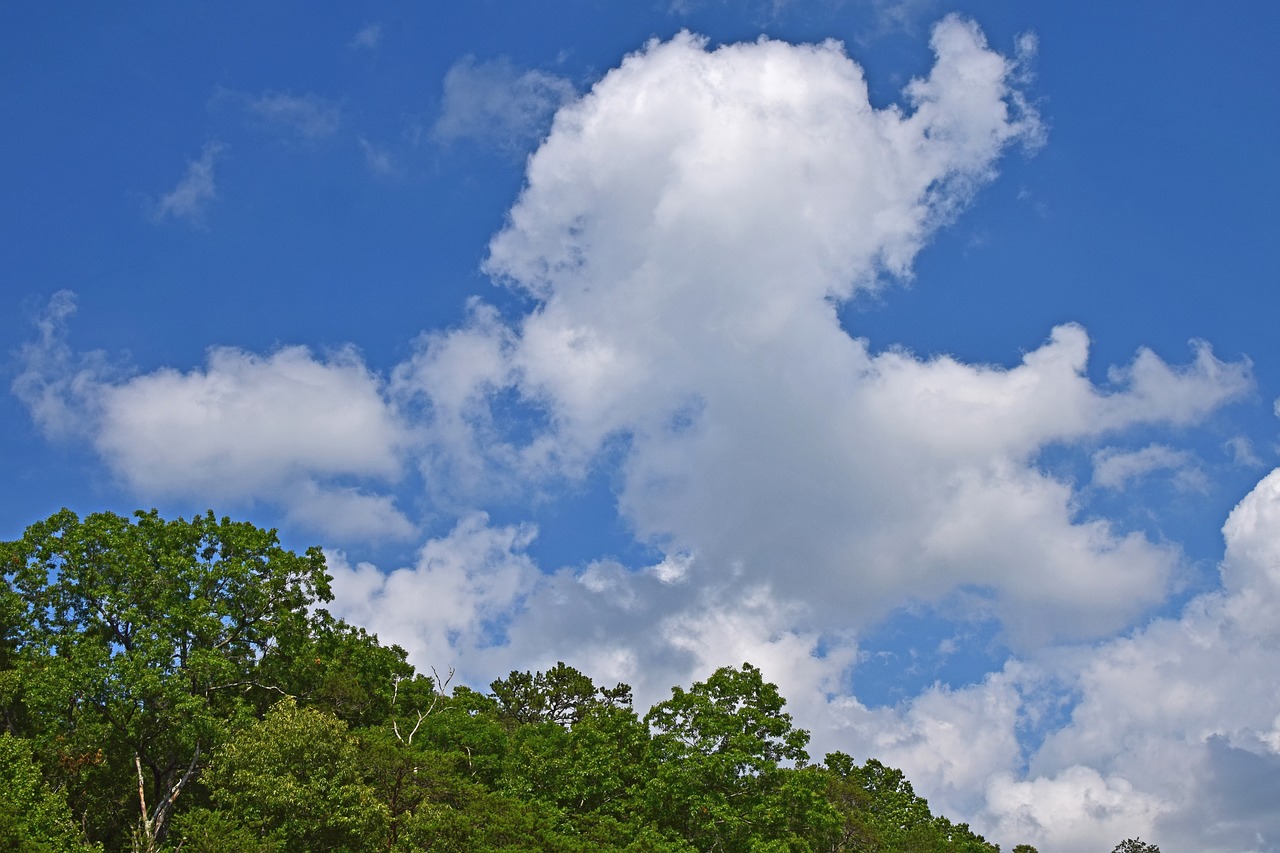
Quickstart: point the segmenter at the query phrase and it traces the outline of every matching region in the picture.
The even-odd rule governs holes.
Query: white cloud
[[[354,349],[340,350],[319,361],[303,347],[288,347],[264,357],[229,348],[211,348],[206,368],[183,373],[169,368],[130,377],[108,367],[101,353],[75,358],[65,340],[65,322],[74,309],[74,295],[61,291],[37,324],[41,337],[21,350],[21,370],[12,388],[48,435],[87,437],[110,468],[141,496],[193,496],[207,500],[246,502],[265,500],[281,505],[292,520],[340,537],[409,536],[415,528],[388,498],[347,482],[387,484],[399,479],[412,435],[392,405],[383,398],[381,381],[369,372]]]
[[[218,142],[207,142],[203,148],[200,157],[189,163],[185,174],[176,186],[156,203],[152,212],[154,222],[162,222],[169,219],[184,219],[195,225],[203,225],[205,208],[217,197],[214,175],[215,160],[226,150],[226,146]]]
[[[1245,436],[1234,436],[1223,443],[1223,450],[1229,454],[1236,465],[1247,467],[1262,467],[1264,463],[1256,452],[1250,439]]]
[[[1135,451],[1124,451],[1114,448],[1106,448],[1093,454],[1093,484],[1106,489],[1121,490],[1155,472],[1171,471],[1174,484],[1181,489],[1192,491],[1204,491],[1207,487],[1207,480],[1193,454],[1163,445],[1154,444]]]
[[[366,165],[374,175],[384,176],[394,175],[397,171],[395,160],[389,151],[370,142],[363,137],[359,137],[358,141],[365,158]]]
[[[400,471],[399,449],[406,439],[402,426],[380,396],[378,383],[351,349],[338,351],[325,361],[317,361],[304,347],[286,347],[264,358],[226,347],[209,350],[207,368],[183,373],[167,368],[101,389],[102,416],[95,444],[107,459],[140,490],[163,490],[176,487],[219,495],[250,490],[303,472],[323,476],[363,476],[394,478]]]
[[[227,93],[239,101],[250,115],[271,126],[288,130],[306,139],[317,140],[332,136],[340,127],[342,118],[340,106],[313,93],[294,95],[282,92],[268,91],[257,97],[238,93]]]
[[[909,600],[940,601],[959,586],[975,586],[990,596],[1010,635],[1023,644],[1112,632],[1162,598],[1178,554],[1099,520],[1077,520],[1074,489],[1036,469],[1032,459],[1043,447],[1119,431],[1138,423],[1188,423],[1248,390],[1249,365],[1221,363],[1201,344],[1190,367],[1174,368],[1144,350],[1103,389],[1085,376],[1088,342],[1084,330],[1067,324],[1012,370],[871,350],[841,327],[831,304],[909,273],[914,254],[994,173],[995,161],[1008,146],[1039,139],[1040,125],[1009,82],[1015,65],[989,50],[973,24],[950,17],[935,29],[936,66],[905,89],[914,111],[872,108],[861,71],[835,42],[801,47],[766,40],[711,49],[691,34],[649,44],[558,114],[549,137],[528,163],[528,185],[493,242],[486,269],[540,301],[514,329],[478,307],[470,325],[428,339],[411,366],[396,374],[399,394],[427,401],[434,439],[424,474],[475,498],[491,484],[581,476],[604,447],[625,446],[618,507],[640,537],[673,552],[693,552],[714,576],[738,565],[745,584],[789,578],[783,595],[811,602],[819,630],[864,625]],[[542,428],[519,442],[494,421],[490,400],[516,401]]]
[[[112,372],[103,353],[98,352],[76,355],[66,341],[67,320],[77,311],[75,294],[67,289],[54,294],[45,308],[35,320],[37,339],[24,344],[18,351],[19,370],[11,385],[11,390],[26,407],[39,428],[50,438],[63,439],[91,435],[90,422],[86,415],[95,405],[98,385]]]
[[[353,37],[349,46],[354,49],[375,50],[380,44],[383,34],[383,26],[379,23],[369,23],[362,27]]]
[[[1144,349],[1100,385],[1088,377],[1088,336],[1068,323],[1009,369],[872,349],[841,327],[832,304],[910,273],[914,253],[993,176],[996,160],[1009,145],[1038,142],[1042,129],[1013,87],[1014,65],[988,50],[973,26],[951,17],[935,30],[936,68],[906,90],[912,110],[872,108],[859,70],[835,44],[798,47],[767,41],[711,49],[691,35],[651,44],[558,113],[548,139],[529,161],[527,187],[492,245],[487,270],[537,299],[537,308],[511,326],[479,304],[466,326],[430,336],[394,379],[397,398],[421,405],[432,436],[426,470],[449,482],[459,500],[587,472],[598,457],[621,455],[619,510],[641,539],[661,545],[668,559],[634,571],[607,561],[538,578],[507,627],[509,642],[471,657],[481,667],[543,666],[566,654],[602,679],[640,680],[642,697],[740,658],[764,663],[823,748],[836,746],[901,764],[938,807],[1012,842],[1063,850],[1104,849],[1126,835],[1171,829],[1173,816],[1194,812],[1193,771],[1208,762],[1223,699],[1267,655],[1252,638],[1221,642],[1194,615],[1218,599],[1198,598],[1184,616],[1119,640],[1107,640],[1163,600],[1181,559],[1177,550],[1080,514],[1076,487],[1039,469],[1037,456],[1051,445],[1087,445],[1143,425],[1190,426],[1252,388],[1249,362],[1222,362],[1198,342],[1189,365],[1173,366]],[[867,709],[843,688],[860,630],[909,600],[945,603],[958,589],[986,604],[1022,657],[968,688],[933,687],[898,709]],[[1243,745],[1269,744],[1278,710],[1263,685],[1246,694]],[[1197,642],[1212,650],[1224,690],[1196,689],[1199,668],[1176,675]],[[520,438],[496,414],[514,405],[533,421],[533,438]],[[1102,480],[1137,476],[1142,458],[1120,459]],[[1228,526],[1234,556],[1244,540]],[[1052,711],[1076,708],[1064,725]]]
[[[473,660],[477,651],[502,643],[500,626],[540,576],[535,564],[523,551],[537,533],[531,526],[491,527],[485,514],[477,512],[461,519],[448,536],[430,540],[421,548],[415,566],[385,573],[366,563],[351,566],[342,553],[329,553],[328,560],[336,599],[332,612],[376,633],[382,642],[401,645],[420,666],[445,668]]]
[[[440,115],[432,129],[436,140],[447,143],[463,140],[480,141],[511,153],[522,153],[544,133],[554,112],[576,94],[572,84],[563,78],[538,70],[520,71],[506,58],[480,62],[470,55],[455,63],[446,74]]]
[[[1031,843],[1045,849],[1080,852],[1104,848],[1127,836],[1154,838],[1170,848],[1222,853],[1280,848],[1280,822],[1269,799],[1280,776],[1280,686],[1268,676],[1280,651],[1280,632],[1274,619],[1280,593],[1280,473],[1277,469],[1235,508],[1223,530],[1227,542],[1222,589],[1193,598],[1177,617],[1157,620],[1127,636],[1095,646],[1049,648],[963,689],[932,688],[900,709],[870,712],[845,702],[842,715],[834,714],[825,737],[847,736],[874,755],[902,767],[931,802],[948,814],[971,815],[977,828],[1002,844]],[[1035,721],[1044,695],[1070,700],[1068,719],[1048,725],[1044,742],[1018,747],[1017,733]],[[1244,775],[1267,787],[1252,792]]]

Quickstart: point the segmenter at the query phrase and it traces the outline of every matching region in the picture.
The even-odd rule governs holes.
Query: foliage
[[[807,762],[807,732],[794,728],[775,685],[765,682],[760,670],[747,663],[739,669],[721,667],[705,682],[695,683],[688,692],[676,686],[671,698],[653,707],[644,720],[656,732],[649,746],[650,776],[643,791],[648,814],[657,824],[691,841],[699,849],[734,851],[756,849],[776,841],[789,849],[812,824],[834,823],[835,813],[820,795],[822,779],[799,771]],[[783,761],[796,765],[795,771],[783,768]]]
[[[829,777],[830,799],[842,811],[843,821],[840,831],[840,842],[834,849],[904,851],[960,851],[964,853],[998,853],[998,847],[990,844],[964,824],[953,824],[946,817],[932,815],[925,799],[918,796],[910,783],[901,772],[872,758],[859,767],[847,754],[837,752],[826,756],[825,765]]]
[[[383,837],[389,817],[386,805],[377,798],[374,788],[364,780],[359,761],[360,745],[344,723],[328,712],[314,708],[299,708],[294,699],[284,699],[272,708],[263,720],[245,728],[220,749],[204,778],[215,806],[262,835],[277,837],[286,852],[371,849]]]
[[[1113,849],[1112,853],[1160,853],[1159,847],[1153,844],[1143,842],[1137,838],[1131,838],[1121,842]]]
[[[317,548],[298,555],[279,546],[275,532],[208,514],[190,520],[163,521],[156,512],[137,512],[132,520],[106,512],[82,519],[65,509],[29,528],[21,540],[0,544],[0,562],[5,578],[2,694],[8,726],[31,739],[52,781],[66,790],[71,808],[91,836],[115,850],[133,844],[136,832],[144,849],[163,843],[180,796],[199,775],[212,750],[286,694],[311,691],[320,700],[347,695],[334,687],[346,677],[356,693],[383,690],[377,680],[391,667],[407,668],[402,657],[383,649],[378,665],[368,665],[372,639],[310,608],[331,598],[323,556]],[[376,707],[366,696],[361,708]]]
[[[99,849],[84,842],[72,819],[65,798],[45,785],[32,759],[30,745],[22,740],[5,733],[0,735],[0,777],[6,781],[0,788],[0,848],[18,853],[86,853]]]
[[[153,511],[128,519],[105,512],[80,519],[66,509],[0,546],[0,721],[0,770],[11,783],[0,792],[0,847],[31,853],[141,850],[163,853],[293,853],[297,851],[630,851],[634,853],[822,851],[991,853],[997,849],[966,827],[934,815],[900,772],[873,760],[859,766],[842,752],[810,765],[805,731],[795,727],[775,686],[752,664],[722,668],[638,716],[627,684],[604,688],[562,661],[545,672],[512,672],[484,694],[452,683],[453,673],[415,673],[403,651],[325,612],[330,583],[320,551],[288,552],[270,531],[208,515],[166,522]],[[1143,853],[1156,847],[1122,847],[1117,853]]]

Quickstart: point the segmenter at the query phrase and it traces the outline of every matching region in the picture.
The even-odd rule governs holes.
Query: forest
[[[403,650],[333,616],[323,606],[333,599],[323,554],[316,547],[299,554],[281,547],[275,531],[210,514],[167,521],[154,512],[79,516],[65,509],[0,546],[5,584],[0,591],[0,775],[0,849],[29,853],[108,851],[214,853],[302,853],[306,851],[633,851],[639,853],[690,851],[845,851],[985,853],[1001,849],[967,827],[935,814],[899,770],[835,751],[815,763],[806,751],[808,732],[794,726],[779,690],[750,662],[722,668],[639,714],[627,684],[601,685],[563,661],[544,672],[512,672],[484,693],[455,684],[453,671],[416,672]],[[1114,849],[1120,853],[1158,853],[1157,846],[1129,838]],[[1036,853],[1023,843],[1013,853]]]

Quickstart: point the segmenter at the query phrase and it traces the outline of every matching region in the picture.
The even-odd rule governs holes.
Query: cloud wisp
[[[520,71],[506,57],[482,62],[469,56],[458,60],[445,75],[440,115],[432,128],[432,136],[441,144],[452,144],[463,140],[485,144],[512,155],[524,153],[545,131],[557,109],[572,99],[576,93],[571,83],[562,77],[535,69]]]
[[[217,160],[228,148],[220,142],[212,141],[205,144],[199,157],[189,163],[184,176],[173,189],[161,197],[154,205],[152,212],[152,220],[157,223],[178,219],[197,226],[203,226],[206,208],[217,196],[214,169]]]

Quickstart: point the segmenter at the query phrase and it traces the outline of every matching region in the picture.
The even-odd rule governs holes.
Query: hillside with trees
[[[66,510],[30,527],[20,540],[0,544],[5,585],[0,590],[0,775],[0,848],[27,853],[79,853],[83,851],[185,851],[189,853],[303,853],[307,851],[822,851],[998,851],[970,828],[934,814],[900,771],[836,752],[814,763],[776,688],[752,664],[725,667],[640,714],[625,683],[604,687],[563,662],[545,672],[513,672],[483,693],[453,684],[453,672],[415,672],[403,650],[329,615],[330,579],[318,548],[298,555],[281,547],[274,532],[209,514],[188,521],[140,511],[131,519],[105,512],[81,518]],[[1159,850],[1133,839],[1116,850]]]

